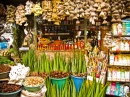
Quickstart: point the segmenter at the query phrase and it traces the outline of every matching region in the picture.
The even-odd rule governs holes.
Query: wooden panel
[[[110,31],[110,28],[106,26],[104,26],[103,28],[102,26],[101,35],[101,50],[107,52],[108,52],[108,51],[107,47],[104,46],[103,41],[104,36],[105,38],[106,33]]]

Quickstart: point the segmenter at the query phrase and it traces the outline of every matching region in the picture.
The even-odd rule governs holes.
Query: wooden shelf
[[[70,33],[46,33],[42,36],[54,36],[58,35],[62,36],[63,34],[63,36],[70,35]]]
[[[82,50],[75,49],[73,50],[39,50],[37,51],[46,52],[74,52],[85,51],[84,49]]]
[[[84,38],[84,36],[77,36],[77,38]]]
[[[127,83],[128,82],[129,84],[130,81],[123,81],[111,80],[106,80],[109,82],[120,82]]]
[[[126,54],[130,54],[130,51],[110,51],[110,53],[115,53],[115,54],[119,53]]]
[[[130,35],[114,35],[112,36],[116,38],[121,37],[130,37]]]
[[[75,24],[62,24],[58,25],[52,24],[43,24],[43,26],[73,26]]]
[[[130,67],[130,66],[120,65],[109,65],[106,67]]]
[[[4,78],[6,79],[0,79],[0,81],[9,81],[9,78]]]

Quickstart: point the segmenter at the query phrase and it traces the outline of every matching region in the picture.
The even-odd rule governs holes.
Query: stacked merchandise
[[[117,82],[116,84],[116,82],[112,82],[107,88],[106,93],[107,95],[118,96],[122,97],[126,96],[129,91],[129,86],[124,84],[121,84]]]

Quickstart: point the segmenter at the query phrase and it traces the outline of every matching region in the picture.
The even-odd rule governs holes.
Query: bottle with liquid
[[[78,45],[77,47],[77,42],[75,38],[74,41],[74,49],[77,49]]]

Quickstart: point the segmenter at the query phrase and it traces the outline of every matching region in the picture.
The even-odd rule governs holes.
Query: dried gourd
[[[6,17],[6,21],[12,23],[15,21],[15,15],[16,7],[12,5],[7,5]]]
[[[27,19],[25,15],[25,9],[24,5],[20,4],[22,5],[17,6],[17,9],[15,14],[16,18],[15,17],[16,24],[21,25],[27,21]]]
[[[34,14],[34,16],[38,16],[42,14],[43,11],[40,5],[40,3],[37,3],[33,5],[32,11]]]
[[[25,13],[26,15],[30,15],[32,13],[33,3],[32,1],[27,1],[25,7],[26,12]]]

